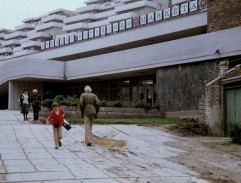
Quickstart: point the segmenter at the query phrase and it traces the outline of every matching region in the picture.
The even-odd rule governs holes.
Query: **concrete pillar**
[[[222,76],[223,75],[228,71],[229,67],[229,60],[224,60],[220,62],[219,63],[219,76]]]
[[[24,81],[9,81],[8,98],[8,109],[13,110],[18,110],[19,108],[19,99],[21,94],[23,93],[24,89],[28,89],[29,90],[29,94],[32,95],[32,90],[34,89],[38,89],[40,95],[43,97],[43,84],[42,82]]]

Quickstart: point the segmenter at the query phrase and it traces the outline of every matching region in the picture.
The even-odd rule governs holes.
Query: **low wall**
[[[99,110],[98,118],[107,119],[112,119],[117,118],[115,119],[128,118],[159,118],[163,117],[163,116],[160,110],[154,109],[147,111],[143,110],[145,109],[133,108],[125,108],[107,107],[100,107],[100,112]],[[65,110],[66,116],[66,118],[73,119],[81,118],[82,117],[81,112],[79,107],[73,106],[60,106]],[[45,107],[42,107],[42,109],[39,116],[46,117],[48,116],[50,111],[49,108]]]

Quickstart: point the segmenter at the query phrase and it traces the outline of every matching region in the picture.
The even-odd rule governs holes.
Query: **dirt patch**
[[[173,130],[173,125],[162,125],[153,127],[153,128],[168,132],[182,137],[178,137],[177,136],[178,141],[174,142],[170,142],[165,145],[184,150],[188,153],[184,153],[176,157],[168,158],[172,161],[185,166],[194,171],[199,172],[202,178],[214,183],[237,183],[241,182],[241,145],[232,144],[230,138],[216,137],[191,136],[187,137],[183,137],[185,134],[180,130]]]
[[[118,140],[102,139],[94,139],[94,144],[101,145],[99,146],[112,147],[120,147],[120,148],[125,146],[126,144],[126,142],[124,141]]]

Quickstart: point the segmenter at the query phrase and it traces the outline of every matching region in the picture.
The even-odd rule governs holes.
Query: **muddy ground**
[[[202,178],[214,183],[241,183],[241,145],[237,145],[232,143],[230,138],[216,137],[191,136],[185,137],[182,131],[177,130],[171,125],[159,125],[161,126],[150,127],[171,133],[178,136],[177,138],[182,141],[167,143],[167,145],[181,149],[185,150],[187,153],[181,155],[177,157],[172,157],[168,159],[179,164],[184,165],[193,170],[201,174]]]

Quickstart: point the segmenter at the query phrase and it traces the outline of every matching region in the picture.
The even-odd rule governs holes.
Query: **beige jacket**
[[[98,98],[95,94],[91,93],[83,93],[80,97],[80,104],[82,115],[83,116],[88,116],[92,114],[94,114],[96,117],[99,109],[100,103],[100,102]]]

